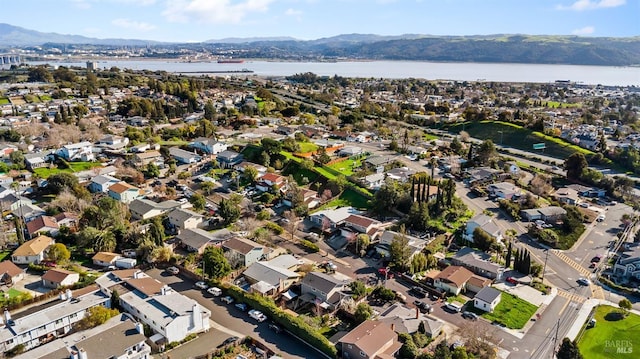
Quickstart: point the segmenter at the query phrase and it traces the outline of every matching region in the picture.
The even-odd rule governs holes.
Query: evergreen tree
[[[411,194],[411,201],[413,202],[415,198],[415,177],[412,177]]]
[[[421,179],[418,179],[417,185],[416,188],[416,196],[414,200],[413,198],[411,199],[419,202],[421,201]]]
[[[511,266],[512,252],[512,244],[510,241],[509,243],[505,260],[505,268],[509,268]]]
[[[422,202],[426,202],[428,201],[428,197],[426,194],[426,193],[428,189],[428,184],[427,179],[426,177],[422,179],[423,186],[422,195]]]
[[[571,341],[570,339],[565,337],[562,341],[560,348],[558,351],[557,356],[558,359],[581,359],[583,358],[575,341]]]
[[[520,260],[520,250],[518,247],[515,252],[514,261],[514,267],[513,265],[514,270],[518,271]]]
[[[531,262],[530,253],[528,250],[525,252],[525,256],[523,266],[523,274],[529,275],[531,271]]]

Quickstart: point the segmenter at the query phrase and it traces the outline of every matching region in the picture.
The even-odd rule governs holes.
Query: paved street
[[[195,340],[168,353],[173,358],[187,359],[212,351],[227,338],[238,333],[251,336],[262,341],[275,352],[286,358],[296,359],[308,358],[319,359],[324,358],[299,341],[286,334],[277,334],[268,328],[268,321],[258,324],[245,313],[238,310],[232,305],[229,306],[220,302],[219,298],[215,298],[193,287],[194,282],[186,278],[170,275],[159,269],[154,268],[145,272],[150,276],[168,285],[173,289],[197,301],[212,312],[211,319],[223,329],[214,329]]]

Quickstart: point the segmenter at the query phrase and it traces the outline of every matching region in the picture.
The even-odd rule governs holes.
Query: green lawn
[[[52,99],[52,97],[48,95],[41,95],[39,96],[41,101],[45,102],[46,101],[51,101]]]
[[[161,146],[181,146],[186,145],[190,142],[182,140],[167,140],[165,141],[160,141],[159,144]]]
[[[0,105],[3,105],[10,104],[10,103],[9,99],[5,97],[1,97],[0,100]]]
[[[501,296],[501,300],[492,313],[486,313],[482,314],[482,317],[488,320],[500,323],[511,329],[519,329],[523,328],[537,310],[536,306],[512,295],[508,293],[503,292]]]
[[[340,172],[345,176],[349,176],[353,175],[355,169],[360,167],[362,162],[365,158],[357,159],[356,160],[350,159],[344,161],[338,162],[328,166],[333,169]]]
[[[63,169],[57,168],[38,168],[33,171],[42,178],[47,178],[52,175],[57,173],[66,172],[70,173],[75,172],[79,172],[91,169],[92,168],[101,166],[101,164],[97,162],[69,162],[70,168]]]
[[[459,295],[455,296],[453,296],[447,297],[446,301],[447,303],[456,302],[463,304],[464,304],[468,301],[466,298]]]
[[[304,153],[316,151],[318,148],[319,147],[315,144],[311,142],[298,142],[298,144],[300,147],[300,153]]]
[[[23,293],[13,288],[10,288],[7,293],[9,297],[10,298],[14,298],[22,294],[24,294]]]
[[[500,144],[522,150],[530,151],[533,156],[538,153],[558,158],[566,158],[575,152],[580,152],[588,156],[593,155],[593,152],[567,142],[561,139],[545,135],[539,132],[535,132],[517,125],[503,122],[493,121],[480,121],[482,122],[461,123],[450,125],[447,129],[449,132],[457,134],[464,129],[472,137],[483,139],[490,139],[496,144]],[[545,143],[546,147],[541,153],[539,150],[534,151],[532,145],[538,143]]]
[[[6,259],[8,258],[11,253],[11,251],[4,251],[0,252],[0,262],[5,260]]]
[[[640,349],[632,347],[640,336],[640,316],[633,314],[629,314],[625,319],[615,320],[615,313],[620,310],[616,307],[606,306],[600,306],[596,308],[594,318],[597,324],[592,328],[584,329],[583,336],[579,338],[578,345],[581,353],[585,359],[598,359],[633,358]],[[623,352],[629,349],[633,350],[632,354]]]
[[[318,208],[318,210],[323,209],[336,207],[351,206],[355,208],[364,209],[368,209],[368,199],[356,192],[350,189],[346,189],[338,198],[332,200],[328,202],[324,205]]]

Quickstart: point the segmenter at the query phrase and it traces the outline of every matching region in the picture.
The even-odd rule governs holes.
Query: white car
[[[263,322],[268,318],[262,312],[254,309],[253,309],[248,312],[249,316],[259,322]]]
[[[208,293],[214,296],[220,296],[222,294],[222,290],[220,288],[216,287],[212,287],[207,290]]]
[[[195,287],[197,287],[199,289],[204,290],[208,288],[208,285],[203,281],[199,281],[195,283]]]
[[[590,284],[590,280],[586,278],[582,277],[584,278],[579,278],[577,281],[578,284],[585,286],[589,286]]]
[[[599,215],[596,219],[596,221],[601,222],[603,222],[605,219],[606,218],[604,214]]]
[[[177,275],[179,273],[179,269],[176,267],[171,266],[166,269],[170,274]]]

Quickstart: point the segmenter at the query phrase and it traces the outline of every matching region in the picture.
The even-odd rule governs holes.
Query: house
[[[360,233],[368,234],[372,239],[378,230],[380,223],[379,221],[360,215],[352,214],[343,221],[344,226],[355,230]]]
[[[321,199],[318,197],[318,193],[316,191],[300,187],[297,187],[297,192],[290,190],[286,190],[282,202],[285,205],[289,207],[294,207],[294,196],[299,196],[299,200],[302,202],[297,205],[302,205],[309,209],[315,208],[317,206],[321,203]]]
[[[66,145],[56,151],[56,155],[61,157],[67,161],[82,161],[86,162],[96,160],[92,150],[93,144],[87,141],[78,143]]]
[[[200,254],[202,254],[207,246],[220,246],[222,242],[232,237],[234,235],[227,229],[222,229],[215,232],[209,232],[200,228],[187,228],[180,231],[180,232],[176,237],[186,250]]]
[[[203,222],[204,216],[192,211],[185,209],[179,208],[175,208],[168,214],[168,218],[170,225],[179,232],[184,229],[192,229],[197,228],[202,226]]]
[[[467,293],[471,292],[476,293],[483,289],[484,288],[489,286],[492,284],[493,280],[482,276],[476,275],[474,275],[467,281],[466,288]]]
[[[396,303],[392,305],[379,315],[378,321],[385,323],[390,326],[393,324],[394,330],[397,334],[402,333],[412,334],[418,331],[421,323],[425,330],[425,334],[431,338],[435,338],[441,333],[444,326],[444,322],[434,317],[421,313],[419,308],[412,308],[400,303]]]
[[[566,187],[562,187],[555,191],[553,195],[558,202],[567,204],[572,205],[577,205],[580,200],[578,193],[576,190]]]
[[[172,147],[169,149],[169,153],[178,163],[187,164],[191,164],[200,162],[203,157],[194,152],[185,151],[177,147]]]
[[[30,263],[38,264],[45,259],[48,248],[55,243],[54,239],[45,235],[41,235],[24,243],[15,250],[12,254],[12,262],[16,264],[32,264]]]
[[[7,210],[15,211],[22,206],[32,206],[32,200],[26,197],[20,196],[14,193],[10,193],[0,199],[0,204],[2,209]]]
[[[337,156],[348,157],[357,156],[363,154],[364,150],[360,147],[354,146],[346,146],[348,147],[344,147],[338,151],[337,152]]]
[[[140,322],[146,325],[153,332],[159,334],[159,339],[151,335],[150,340],[161,345],[180,341],[189,335],[209,331],[211,312],[196,301],[174,291],[166,285],[150,277],[140,270],[134,269],[126,269],[109,272],[96,279],[96,283],[103,293],[110,296],[114,290],[118,290],[121,307]]]
[[[416,171],[407,167],[397,167],[399,168],[394,168],[386,172],[386,178],[389,178],[393,180],[403,182],[407,182],[416,172]],[[431,188],[430,194],[435,197],[437,190],[437,186],[430,186]]]
[[[155,202],[151,200],[142,198],[138,198],[129,203],[129,208],[131,215],[132,219],[137,220],[144,220],[163,215],[176,208],[181,207],[181,203],[173,200],[168,200],[161,202]]]
[[[260,260],[266,252],[263,246],[253,241],[243,238],[237,237],[233,237],[222,244],[223,250],[228,253],[229,261],[237,264],[242,267],[246,267]]]
[[[132,161],[135,164],[142,167],[146,166],[150,163],[160,166],[164,164],[164,159],[162,155],[159,151],[154,150],[152,151],[142,152],[138,152],[133,156]]]
[[[250,162],[244,161],[234,166],[235,169],[240,172],[243,173],[247,167],[252,167],[256,169],[259,177],[267,173],[267,167],[257,164]]]
[[[136,322],[126,314],[120,314],[110,319],[105,323],[94,328],[73,333],[63,338],[57,339],[13,358],[16,359],[46,359],[89,358],[147,359],[151,357],[151,347],[147,344],[142,325]]]
[[[33,307],[33,310],[23,312],[13,317],[10,312],[5,310],[3,318],[5,323],[12,324],[0,326],[0,351],[5,352],[19,346],[25,351],[49,342],[58,337],[64,336],[71,331],[76,323],[84,318],[89,308],[100,306],[110,306],[110,296],[101,292],[94,286],[73,291],[69,290],[61,294],[59,300],[51,302],[47,305]],[[35,358],[28,351],[23,358]]]
[[[216,160],[221,168],[231,168],[239,163],[243,162],[244,158],[243,155],[231,150],[226,150],[217,154]]]
[[[24,278],[25,271],[16,265],[12,262],[8,260],[3,260],[5,261],[0,262],[0,284],[9,286],[16,283],[20,281]]]
[[[343,298],[347,296],[344,292],[350,281],[320,272],[308,272],[301,282],[301,295],[303,299],[311,303],[320,302],[323,307],[328,309],[336,307]]]
[[[589,187],[578,184],[572,184],[567,186],[569,188],[575,190],[578,194],[578,195],[583,197],[598,198],[604,197],[606,194],[606,190],[601,188]]]
[[[486,167],[478,167],[480,168],[467,169],[466,173],[469,183],[473,184],[474,183],[484,183],[493,181],[499,175],[500,171],[492,168]]]
[[[411,258],[416,254],[422,251],[428,243],[427,240],[389,230],[384,230],[379,237],[379,243],[375,246],[376,250],[381,256],[386,258],[390,256],[390,249],[393,239],[400,236],[404,236],[408,241],[407,245],[410,249],[411,254],[410,255]]]
[[[368,359],[387,359],[394,358],[402,345],[398,338],[393,326],[381,321],[366,320],[351,331],[339,340],[343,359],[355,359],[359,358]]]
[[[133,146],[130,149],[131,152],[136,153],[143,153],[151,149],[151,145],[148,143],[140,143],[140,144]]]
[[[309,216],[309,220],[314,227],[320,228],[324,231],[331,231],[335,229],[344,222],[344,220],[353,214],[359,214],[359,212],[352,207],[348,206],[334,209],[329,209],[315,212]]]
[[[300,275],[288,269],[273,264],[269,261],[259,261],[250,265],[242,274],[245,279],[250,286],[250,292],[258,293],[262,295],[272,296],[285,291],[294,283],[299,279]]]
[[[31,237],[33,237],[38,234],[48,234],[54,237],[58,234],[59,230],[59,226],[55,218],[50,216],[46,216],[42,215],[26,223],[26,227],[27,231]]]
[[[503,268],[498,264],[490,261],[491,257],[488,253],[475,250],[469,247],[463,247],[457,251],[455,255],[451,259],[452,264],[462,266],[483,277],[494,279],[500,279],[503,273]]]
[[[90,183],[88,186],[88,190],[93,193],[107,193],[110,186],[120,182],[120,180],[114,177],[107,175],[99,175],[92,178]]]
[[[522,191],[515,184],[508,182],[501,182],[497,183],[494,183],[487,186],[487,190],[489,191],[489,196],[494,197],[500,199],[507,199],[509,200],[520,195]]]
[[[97,252],[92,258],[93,264],[99,266],[106,267],[111,266],[115,266],[115,262],[119,259],[123,258],[120,254],[108,252]]]
[[[549,207],[538,208],[523,210],[520,212],[523,219],[530,221],[542,220],[549,223],[553,223],[563,218],[566,214],[566,210],[561,207],[555,206],[547,206]]]
[[[96,145],[97,148],[102,150],[115,151],[113,152],[122,151],[129,143],[129,138],[121,136],[113,135],[107,135],[100,139],[99,139]]]
[[[374,190],[378,190],[385,183],[385,179],[386,175],[383,173],[376,173],[369,175],[365,176],[362,180],[363,185],[368,188]]]
[[[22,204],[17,207],[10,212],[15,216],[23,218],[25,222],[28,222],[47,213],[44,210],[38,206],[30,203],[26,204],[19,202]]]
[[[32,171],[38,168],[46,167],[53,162],[54,157],[51,151],[44,151],[42,152],[32,153],[24,155],[25,161],[26,168]]]
[[[453,295],[457,295],[464,291],[469,280],[473,275],[473,273],[464,267],[452,265],[446,268],[436,275],[434,279],[434,286],[443,290]]]
[[[485,287],[476,294],[473,299],[474,307],[487,312],[492,312],[501,300],[501,292],[493,287]]]
[[[256,185],[256,189],[262,192],[266,192],[271,191],[274,187],[279,190],[281,188],[286,185],[287,181],[287,177],[282,176],[274,173],[266,173],[258,179]]]
[[[61,287],[70,286],[78,282],[80,278],[79,273],[65,270],[63,269],[54,268],[47,271],[42,277],[42,286],[49,288],[57,288]]]
[[[223,142],[218,141],[215,139],[204,138],[203,137],[197,138],[188,145],[191,147],[201,151],[207,154],[217,154],[227,150],[227,144]]]
[[[56,221],[59,227],[59,228],[66,227],[73,230],[77,229],[77,227],[79,219],[75,214],[68,212],[62,212],[53,216],[53,217]]]
[[[630,245],[625,247],[624,251],[619,256],[613,267],[613,271],[614,275],[627,279],[640,279],[640,245],[634,243]]]
[[[501,242],[503,237],[500,229],[490,216],[483,214],[479,214],[472,218],[467,222],[465,232],[463,235],[464,239],[465,239],[473,243],[473,234],[476,228],[480,228],[487,233],[498,242]]]
[[[140,189],[125,182],[122,181],[112,185],[108,188],[108,196],[116,200],[127,204],[131,202],[141,196],[142,194]]]

